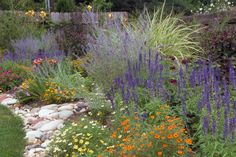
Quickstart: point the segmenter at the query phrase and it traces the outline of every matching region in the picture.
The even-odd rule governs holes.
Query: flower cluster
[[[72,63],[74,68],[78,71],[79,71],[82,76],[87,76],[87,73],[84,67],[83,66],[88,60],[88,58],[79,58],[81,59],[73,60]]]
[[[47,15],[45,11],[41,11],[39,15],[43,20]]]
[[[215,0],[211,1],[211,3],[206,5],[202,3],[200,8],[197,8],[196,11],[191,11],[198,14],[212,13],[213,12],[226,11],[230,10],[230,8],[234,6],[234,2],[233,2],[229,0]]]
[[[34,17],[36,14],[34,10],[30,10],[26,12],[25,11],[25,15],[29,17]],[[44,11],[40,11],[39,13],[39,17],[42,19],[44,19],[47,15],[48,14]]]
[[[44,62],[51,65],[56,64],[58,61],[56,59],[46,58],[45,59],[41,58],[38,58],[33,60],[33,65],[35,65],[35,66],[43,64]]]
[[[49,145],[48,150],[49,154],[53,154],[55,156],[73,157],[82,156],[96,156],[98,150],[103,148],[108,144],[104,141],[107,137],[108,128],[105,126],[100,125],[97,121],[91,120],[85,117],[81,119],[79,123],[73,123],[69,126],[65,127],[60,133],[53,138]]]
[[[49,81],[50,82],[46,82],[46,90],[42,97],[42,100],[48,103],[61,103],[71,101],[73,101],[76,95],[76,90],[73,88],[63,87],[61,86],[57,83]]]
[[[1,66],[0,68],[0,91],[5,91],[10,90],[17,86],[21,81],[21,77],[14,73],[13,72],[13,71],[9,69],[10,70],[4,70]]]
[[[20,87],[21,89],[27,91],[25,90],[29,89],[31,83],[33,83],[33,80],[31,79],[27,79],[23,81]]]
[[[182,156],[186,154],[191,151],[192,140],[188,137],[188,133],[184,127],[183,121],[178,117],[174,116],[168,116],[166,111],[169,110],[168,106],[164,105],[160,109],[160,111],[148,117],[147,120],[153,124],[145,124],[137,114],[133,117],[128,116],[124,116],[121,118],[122,120],[118,126],[113,132],[110,136],[113,142],[107,147],[105,152],[109,152],[109,156],[116,156],[114,157],[123,156],[151,156],[149,157],[158,156]]]
[[[34,10],[30,10],[26,12],[25,15],[29,17],[34,17],[35,15],[35,11]]]

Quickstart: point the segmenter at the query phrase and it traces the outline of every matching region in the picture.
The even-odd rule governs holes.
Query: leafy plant
[[[5,91],[13,89],[15,87],[20,84],[21,80],[21,79],[17,74],[13,73],[11,69],[8,69],[4,70],[0,65],[0,91]]]
[[[10,12],[6,13],[1,13],[0,20],[1,25],[0,26],[0,35],[1,33],[0,40],[0,45],[1,49],[5,50],[6,49],[11,48],[11,44],[10,44],[12,40],[17,40],[26,37],[30,35],[35,36],[40,36],[40,35],[44,30],[44,29],[35,23],[32,19],[27,17],[24,15],[17,13],[13,13]]]
[[[56,11],[59,12],[70,12],[74,11],[75,7],[75,3],[74,0],[58,0],[56,4]]]

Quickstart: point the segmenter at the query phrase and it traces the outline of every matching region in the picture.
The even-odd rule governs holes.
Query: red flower
[[[175,79],[170,79],[170,83],[176,85],[177,84],[177,80]]]

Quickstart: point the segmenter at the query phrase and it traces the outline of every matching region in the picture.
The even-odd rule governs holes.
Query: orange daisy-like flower
[[[114,133],[110,136],[113,138],[116,138],[117,134],[116,130],[115,132],[112,132]]]
[[[98,157],[102,157],[103,156],[99,154]]]
[[[170,134],[166,137],[169,139],[173,138],[173,136],[174,135]]]
[[[190,139],[185,139],[185,142],[190,145],[192,145],[192,140]]]
[[[150,147],[152,147],[152,142],[149,142],[147,146]]]
[[[182,146],[178,146],[179,149],[184,149],[186,147]]]
[[[129,125],[128,125],[124,127],[124,132],[127,132],[129,129]]]
[[[135,147],[131,145],[128,145],[124,147],[125,150],[130,151]]]
[[[156,132],[152,131],[150,133],[151,135],[155,135],[153,134]]]
[[[157,153],[158,156],[162,156],[163,154],[164,153],[160,151],[158,152]]]
[[[121,123],[122,126],[124,126],[128,124],[129,123],[129,119],[127,119],[122,122]]]
[[[181,143],[183,140],[179,138],[180,139],[176,139],[177,144],[178,143]]]
[[[174,138],[178,138],[179,136],[179,134],[178,133],[174,133]]]
[[[167,126],[169,127],[166,129],[171,130],[174,128],[172,126]]]
[[[155,136],[156,139],[159,139],[160,137],[159,133],[158,135],[157,133]]]
[[[164,147],[162,148],[165,148],[169,145],[166,144],[161,145]]]
[[[123,142],[129,142],[129,138],[127,137],[123,139]]]
[[[183,155],[185,153],[183,151],[179,150],[176,152],[180,155]]]

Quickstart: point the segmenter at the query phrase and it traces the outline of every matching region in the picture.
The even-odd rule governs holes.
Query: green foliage
[[[25,133],[23,129],[24,126],[22,121],[20,117],[15,116],[7,107],[3,106],[0,105],[0,150],[0,156],[3,157],[22,157],[23,155],[26,142],[24,138],[25,137]]]
[[[216,139],[215,137],[209,136],[207,137],[205,136],[200,139],[199,144],[200,148],[198,154],[197,152],[197,157],[205,156],[214,157],[232,157],[236,156],[236,152],[235,147],[236,147],[236,143],[230,142],[225,142],[221,139]]]
[[[24,16],[17,13],[1,13],[0,20],[1,25],[0,26],[0,48],[4,50],[5,49],[7,49],[11,47],[10,42],[11,44],[11,40],[14,40],[23,38],[27,36],[40,36],[44,29],[38,25],[30,18]]]
[[[101,11],[106,10],[107,10],[111,9],[112,5],[112,2],[109,0],[93,0],[91,3],[91,4],[95,10]]]
[[[74,11],[75,7],[75,3],[74,0],[58,0],[56,4],[56,11],[59,12],[70,12]]]
[[[34,0],[0,0],[0,9],[5,10],[12,10],[10,9],[23,10],[34,9],[35,7],[35,5]]]

